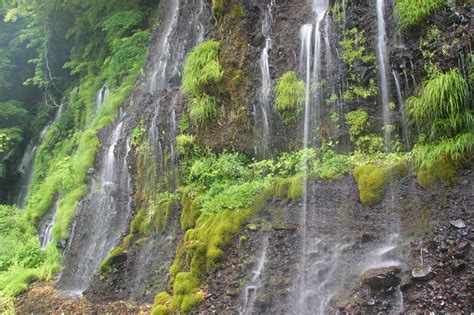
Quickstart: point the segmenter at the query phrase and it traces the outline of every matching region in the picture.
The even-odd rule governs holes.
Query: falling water
[[[271,48],[271,42],[270,31],[272,23],[272,8],[276,5],[274,0],[270,0],[270,2],[266,7],[263,18],[261,27],[262,33],[265,37],[265,45],[262,51],[260,59],[261,81],[261,87],[259,99],[259,115],[256,115],[256,121],[258,120],[261,125],[262,141],[260,148],[261,152],[260,156],[265,157],[268,155],[268,150],[270,131],[270,124],[269,120],[270,110],[270,103],[272,83],[270,75],[269,62],[269,51]]]
[[[105,101],[107,97],[109,94],[109,90],[107,86],[105,85],[97,92],[96,99],[96,110],[98,110]]]
[[[182,66],[187,53],[204,39],[206,24],[208,20],[208,13],[204,0],[182,0],[162,3],[163,17],[162,28],[156,44],[150,49],[154,55],[151,66],[152,70],[148,92],[153,95],[154,103],[154,114],[148,129],[148,139],[153,149],[153,157],[157,165],[157,173],[152,175],[158,186],[171,190],[176,189],[177,179],[177,164],[176,137],[178,133],[177,113],[182,111],[177,107],[180,95],[179,89]],[[185,14],[189,10],[190,15]],[[170,154],[169,158],[166,153]]]
[[[306,75],[305,103],[304,118],[303,148],[308,148],[309,132],[310,109],[311,103],[310,95],[311,89],[311,44],[312,24],[306,24],[302,26],[300,33],[301,37],[301,45],[300,64]],[[305,293],[306,284],[305,280],[306,258],[306,247],[304,243],[302,247],[300,274],[299,297],[300,297],[299,304],[300,309],[304,307]],[[303,240],[306,240],[306,232],[307,198],[307,160],[306,151],[305,152],[304,162],[303,199],[303,207],[301,223],[302,229],[303,227],[302,236]]]
[[[177,186],[177,171],[178,167],[177,162],[176,141],[177,131],[177,123],[175,103],[173,105],[169,120],[170,124],[169,129],[169,134],[170,156],[170,167],[171,177],[170,190],[175,190]]]
[[[19,208],[23,208],[29,191],[29,187],[33,176],[35,159],[38,148],[42,142],[50,126],[58,121],[62,114],[66,105],[66,98],[63,99],[58,109],[55,114],[54,120],[44,127],[40,133],[36,146],[33,142],[34,141],[30,141],[25,149],[23,156],[19,166],[17,170],[21,175],[19,183],[19,189],[16,198],[15,203]]]
[[[23,208],[25,203],[26,197],[28,193],[33,173],[35,154],[36,156],[37,147],[35,144],[33,147],[32,143],[29,143],[26,148],[24,153],[20,164],[17,171],[21,174],[19,185],[19,190],[16,201],[16,205],[20,208]]]
[[[400,85],[399,80],[397,73],[393,70],[392,73],[396,87],[397,96],[402,122],[401,120],[402,126],[403,137],[405,144],[406,150],[410,150],[411,149],[411,145],[409,135],[407,124],[408,124],[406,116],[405,107],[404,101]]]
[[[311,45],[313,25],[309,24],[303,25],[300,32],[301,38],[300,68],[305,74],[305,104],[304,115],[303,138],[303,149],[309,149],[311,140],[310,137],[314,130],[319,135],[321,103],[322,93],[319,85],[321,73],[322,39],[321,24],[327,15],[329,5],[327,0],[313,0],[313,10],[315,15],[314,32],[314,50],[312,56]],[[307,252],[309,244],[313,241],[308,237],[307,228],[308,204],[308,187],[307,183],[308,173],[307,156],[308,152],[305,150],[303,173],[304,178],[303,183],[303,208],[301,221],[303,242],[300,267],[299,299],[298,303],[300,313],[304,314],[310,311],[307,306],[308,290],[307,276],[308,266]],[[314,94],[311,96],[312,84],[315,84]],[[319,145],[319,136],[316,136],[315,145]],[[329,42],[324,39],[327,46],[329,46]],[[311,65],[313,67],[311,73]]]
[[[314,107],[315,115],[313,123],[315,124],[314,128],[316,131],[316,135],[315,144],[317,148],[320,142],[319,135],[320,128],[321,122],[321,110],[322,88],[320,84],[322,57],[322,39],[321,24],[325,18],[328,11],[328,0],[313,0],[313,10],[316,14],[315,23],[315,39],[314,50],[313,63],[314,61],[313,70],[313,83],[315,84],[314,103]],[[329,46],[329,38],[324,38],[325,43],[327,48]],[[326,25],[328,24],[326,21]]]
[[[161,26],[163,30],[160,34],[161,37],[158,39],[158,43],[156,50],[158,53],[153,63],[153,71],[151,76],[149,88],[148,92],[154,95],[157,91],[161,91],[165,86],[166,80],[166,68],[170,59],[171,51],[169,43],[172,32],[176,26],[180,1],[174,0],[176,1],[169,1],[169,8],[165,9],[167,13]]]
[[[266,236],[263,241],[260,258],[259,259],[255,270],[253,270],[253,276],[250,284],[245,287],[244,294],[244,302],[242,307],[238,314],[242,315],[249,315],[254,313],[254,308],[256,299],[258,295],[258,292],[262,285],[262,274],[263,274],[266,261],[267,253],[269,242],[268,236]]]
[[[59,288],[72,293],[80,293],[86,289],[99,266],[113,246],[117,244],[126,225],[126,218],[129,212],[130,200],[130,182],[126,158],[129,149],[128,145],[123,149],[118,147],[121,139],[125,115],[121,116],[120,122],[116,124],[109,139],[109,144],[102,158],[102,167],[98,175],[99,180],[93,181],[89,194],[83,203],[74,224],[75,231],[71,235],[71,239],[68,246],[68,255],[65,262],[66,267],[59,282]]]
[[[377,55],[379,70],[379,78],[380,82],[381,98],[383,110],[383,119],[384,125],[385,143],[388,151],[390,148],[390,132],[389,128],[390,122],[390,115],[388,106],[389,102],[388,70],[388,61],[387,42],[385,18],[385,0],[377,0],[376,4],[377,18],[377,30],[378,34],[377,45]]]
[[[51,243],[52,239],[52,229],[55,223],[55,217],[51,218],[53,219],[48,220],[40,236],[41,249],[42,248],[44,248]]]

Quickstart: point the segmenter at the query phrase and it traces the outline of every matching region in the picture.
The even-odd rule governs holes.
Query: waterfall
[[[165,87],[166,73],[166,68],[170,59],[171,51],[169,43],[172,32],[176,26],[180,1],[176,0],[173,1],[169,1],[169,8],[163,8],[167,13],[164,18],[161,25],[162,29],[161,36],[158,40],[158,43],[155,49],[158,52],[153,62],[153,69],[151,77],[148,82],[150,82],[148,91],[150,94],[154,94]]]
[[[253,276],[250,284],[245,287],[244,294],[244,300],[243,305],[239,313],[241,315],[250,315],[254,313],[254,306],[256,299],[258,295],[258,291],[262,285],[262,276],[267,258],[267,253],[269,242],[268,236],[264,237],[260,256],[256,266],[256,269],[251,272],[253,272]]]
[[[306,75],[305,86],[305,98],[303,146],[305,149],[308,147],[309,133],[310,108],[311,102],[310,98],[311,80],[311,44],[312,24],[307,24],[302,26],[301,31],[301,51],[300,64]],[[306,247],[304,242],[302,248],[300,274],[299,297],[299,307],[303,309],[305,302],[305,298],[306,284],[305,280],[306,258]],[[301,225],[303,230],[302,233],[303,243],[306,239],[306,230],[307,200],[307,152],[305,151],[304,161],[303,198],[303,207]]]
[[[384,131],[387,150],[390,150],[390,132],[389,128],[390,122],[390,114],[388,106],[389,102],[388,68],[389,67],[387,47],[387,41],[385,17],[385,0],[376,0],[377,22],[377,55],[379,71],[379,79],[383,112]]]
[[[204,40],[206,24],[209,16],[203,0],[182,0],[163,3],[163,20],[159,37],[151,49],[152,58],[150,68],[152,69],[149,81],[148,92],[154,97],[154,115],[148,129],[148,139],[153,149],[153,158],[158,166],[156,174],[152,175],[157,185],[172,191],[176,188],[178,175],[177,166],[176,137],[178,133],[177,113],[181,111],[178,107],[180,79],[182,67],[186,56],[189,51]],[[168,153],[170,154],[169,159],[164,156]],[[188,9],[191,16],[186,15]]]
[[[31,141],[25,149],[22,159],[18,167],[17,172],[21,175],[19,183],[19,189],[16,200],[16,204],[19,208],[23,208],[25,203],[26,197],[29,191],[29,186],[31,182],[33,173],[34,165],[34,161],[37,149],[37,145],[33,145]]]
[[[321,121],[321,100],[323,95],[321,87],[319,85],[321,74],[323,39],[326,46],[329,47],[329,39],[322,37],[322,33],[321,25],[327,16],[329,5],[327,0],[313,0],[313,11],[315,15],[314,26],[314,52],[312,50],[313,24],[307,24],[303,25],[300,32],[301,40],[300,65],[301,72],[305,73],[305,101],[303,131],[303,148],[307,149],[313,146],[319,147],[319,136]],[[303,178],[303,200],[301,221],[303,242],[300,263],[300,278],[298,292],[299,297],[298,304],[299,313],[308,314],[311,309],[307,302],[309,285],[307,282],[308,278],[308,247],[313,240],[310,239],[307,229],[308,211],[308,178],[307,151],[306,149],[304,155]],[[326,58],[326,62],[330,60],[329,53],[329,48],[326,48],[327,52]],[[316,132],[316,138],[312,141],[309,136]],[[312,86],[314,83],[314,94]]]
[[[400,85],[399,80],[397,73],[393,69],[392,73],[396,87],[397,96],[400,114],[401,114],[401,118],[403,137],[405,144],[406,150],[410,150],[411,148],[411,144],[409,136],[408,125],[407,127],[408,122],[407,121],[405,109],[405,105]]]
[[[55,217],[53,217],[53,218],[47,221],[43,230],[40,235],[40,242],[41,248],[44,248],[51,243],[52,239],[52,229],[55,223]]]
[[[24,152],[20,163],[17,169],[17,173],[21,174],[18,186],[18,190],[16,194],[16,198],[14,200],[15,204],[20,208],[23,208],[25,205],[26,198],[28,194],[30,186],[34,171],[34,164],[37,151],[43,140],[50,126],[56,123],[59,119],[65,108],[66,104],[66,97],[61,102],[59,107],[56,112],[53,120],[44,127],[40,133],[36,144],[32,141],[29,142]]]
[[[58,283],[60,289],[74,294],[83,292],[88,286],[93,276],[109,252],[119,241],[127,225],[127,218],[129,213],[131,188],[127,162],[127,155],[130,149],[127,141],[123,146],[122,135],[126,114],[122,114],[118,122],[114,127],[108,139],[108,145],[102,156],[101,168],[97,175],[97,180],[93,180],[88,196],[81,203],[73,225],[74,230],[69,241],[64,264],[65,268]]]
[[[97,92],[96,99],[96,112],[100,107],[104,102],[109,94],[109,90],[107,86],[105,85]]]
[[[272,41],[270,36],[270,32],[272,23],[272,8],[276,5],[274,0],[270,0],[270,3],[266,5],[266,9],[263,14],[262,24],[261,29],[262,33],[265,37],[265,45],[261,53],[260,60],[261,82],[261,86],[259,98],[259,111],[254,110],[259,131],[262,132],[262,142],[259,147],[260,151],[260,155],[264,158],[268,156],[268,151],[270,132],[270,121],[269,116],[271,112],[270,107],[272,83],[269,66],[269,50],[271,49]]]

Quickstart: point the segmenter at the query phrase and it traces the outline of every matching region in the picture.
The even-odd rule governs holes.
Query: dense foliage
[[[19,255],[12,264],[3,263],[4,268],[0,271],[0,291],[2,296],[9,297],[26,288],[31,278],[42,279],[50,277],[60,267],[60,254],[55,245],[57,240],[67,237],[69,224],[78,202],[86,193],[88,180],[87,171],[93,164],[99,143],[96,132],[114,121],[120,107],[128,97],[140,72],[148,43],[151,11],[151,7],[145,1],[114,1],[100,2],[85,0],[81,1],[61,1],[61,6],[53,1],[41,1],[14,5],[8,13],[9,19],[22,18],[31,20],[32,34],[39,19],[46,19],[51,14],[59,14],[57,10],[63,10],[53,23],[45,22],[48,27],[64,26],[51,32],[45,33],[39,39],[38,47],[43,48],[62,38],[73,38],[73,44],[67,54],[67,59],[43,54],[43,50],[38,48],[36,72],[31,82],[44,88],[46,95],[51,87],[58,88],[55,93],[49,95],[44,103],[55,102],[57,95],[67,100],[66,108],[58,119],[48,130],[36,156],[35,170],[29,196],[24,212],[10,211],[4,220],[16,220],[32,226],[24,236],[29,239],[30,253],[39,252],[41,259],[35,259],[33,264],[22,264]],[[40,252],[34,225],[50,208],[55,200],[57,209],[55,224],[53,228],[53,243]],[[65,84],[64,80],[51,76],[51,68],[47,66],[49,58],[59,62],[69,60],[59,66],[69,68],[78,79],[68,81],[69,86],[79,85],[79,90],[62,86],[69,92],[62,92],[56,81]],[[111,91],[105,102],[96,113],[95,103],[96,93],[103,84],[107,84]],[[12,120],[26,114],[14,103],[1,104],[9,110],[2,113]],[[12,239],[12,232],[1,230],[0,238]],[[60,50],[53,53],[65,53]]]

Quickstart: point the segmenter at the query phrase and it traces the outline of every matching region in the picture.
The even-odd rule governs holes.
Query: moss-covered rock
[[[382,167],[371,164],[367,164],[356,167],[353,173],[354,177],[358,184],[360,200],[364,205],[370,206],[376,204],[382,200],[386,184],[389,179],[395,179],[405,175],[408,171],[408,165],[404,162],[400,162],[393,165]]]

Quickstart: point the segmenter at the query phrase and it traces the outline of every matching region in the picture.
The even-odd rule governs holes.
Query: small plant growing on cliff
[[[280,113],[285,124],[288,124],[296,121],[298,113],[300,112],[304,104],[305,98],[305,83],[301,80],[299,80],[295,71],[290,71],[283,74],[278,80],[274,92],[275,96],[274,107]]]
[[[183,74],[182,90],[189,98],[189,115],[191,120],[195,123],[202,123],[215,115],[217,110],[216,99],[213,95],[219,83],[223,76],[223,71],[219,63],[218,57],[218,53],[220,42],[213,40],[208,40],[195,47],[187,57],[184,65]]]
[[[355,142],[357,138],[367,131],[370,125],[368,118],[368,113],[361,109],[350,112],[345,115],[346,122],[350,127],[349,132],[351,142]]]
[[[396,10],[399,16],[400,20],[400,25],[402,29],[406,29],[414,27],[418,25],[424,21],[431,13],[439,9],[448,2],[446,0],[396,0]]]
[[[439,72],[421,84],[416,95],[407,100],[407,111],[411,124],[417,127],[423,139],[415,146],[414,151],[417,164],[423,168],[429,168],[445,158],[455,161],[459,160],[474,148],[474,136],[472,129],[474,122],[474,115],[470,103],[470,92],[468,83],[456,68],[444,73]]]

